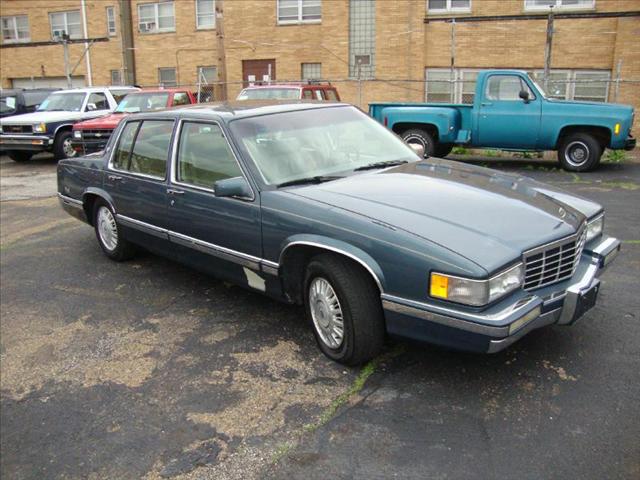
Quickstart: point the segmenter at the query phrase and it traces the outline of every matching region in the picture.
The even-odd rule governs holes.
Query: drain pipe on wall
[[[86,50],[86,62],[87,82],[89,87],[93,86],[92,77],[92,72],[90,54],[89,44],[87,42],[83,42]],[[87,22],[86,11],[86,7],[85,0],[81,0],[81,6],[83,26],[84,39],[88,38]]]

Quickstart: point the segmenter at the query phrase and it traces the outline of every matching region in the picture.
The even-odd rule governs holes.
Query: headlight
[[[586,239],[586,243],[602,234],[604,229],[604,213],[594,219],[588,222],[587,226]]]
[[[73,137],[76,139],[81,139],[82,137],[82,132],[80,130],[77,130],[73,131]]]
[[[516,289],[522,285],[524,277],[524,266],[519,264],[487,280],[475,280],[438,273],[431,273],[430,284],[430,296],[472,306],[482,306],[490,303]]]
[[[33,125],[33,131],[37,133],[45,133],[46,131],[46,124],[44,123],[41,123]]]

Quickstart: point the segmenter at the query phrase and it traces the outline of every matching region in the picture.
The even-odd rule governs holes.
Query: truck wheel
[[[434,156],[436,147],[436,143],[434,139],[430,133],[424,130],[420,129],[411,129],[402,133],[402,139],[406,144],[416,143],[420,145],[424,148],[425,158],[429,157]]]
[[[435,152],[434,156],[441,158],[443,158],[450,154],[453,149],[453,144],[440,143],[436,145]]]
[[[31,159],[32,155],[30,152],[16,151],[8,151],[7,154],[13,161],[18,162],[25,162]]]
[[[586,133],[575,133],[566,137],[561,141],[558,152],[558,159],[562,167],[566,170],[580,172],[588,171],[594,168],[599,164],[600,158],[603,152],[603,149],[599,142],[591,135]]]
[[[72,143],[72,131],[64,131],[57,134],[54,143],[53,153],[56,160],[67,158],[75,157],[77,153],[74,149]]]
[[[94,227],[99,245],[107,257],[115,261],[123,261],[132,257],[135,253],[135,246],[122,237],[120,229],[115,219],[115,214],[109,205],[103,200],[97,200],[94,205],[93,218]]]
[[[331,254],[323,254],[314,258],[308,265],[304,285],[304,295],[306,315],[313,328],[314,335],[321,351],[332,360],[347,365],[358,365],[375,357],[382,348],[385,336],[384,318],[378,289],[366,272],[345,258]]]

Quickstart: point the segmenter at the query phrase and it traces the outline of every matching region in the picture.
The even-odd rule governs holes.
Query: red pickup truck
[[[112,114],[95,119],[77,123],[73,127],[72,146],[79,154],[84,155],[99,151],[104,149],[113,131],[124,117],[132,113],[161,110],[175,106],[198,103],[195,97],[190,91],[182,89],[162,89],[152,90],[146,89],[141,91],[129,94],[124,97]]]

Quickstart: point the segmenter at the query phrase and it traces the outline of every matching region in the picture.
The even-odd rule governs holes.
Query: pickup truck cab
[[[310,82],[308,83],[302,83],[258,85],[251,86],[244,89],[240,92],[236,99],[240,100],[307,100],[330,101],[341,101],[336,87],[328,83]]]
[[[198,103],[195,97],[190,91],[183,89],[146,89],[141,91],[129,93],[119,104],[112,114],[77,123],[73,127],[72,147],[77,153],[83,155],[100,151],[104,149],[113,131],[124,117],[132,113],[164,110],[171,107]]]
[[[52,152],[57,160],[75,156],[76,152],[71,146],[72,128],[76,122],[102,116],[112,111],[117,107],[118,103],[126,94],[140,89],[133,87],[99,87],[95,88],[82,88],[57,91],[50,94],[33,113],[12,116],[1,119],[0,152],[6,154],[15,161],[19,162],[29,160],[34,154],[42,152]]]
[[[616,149],[634,149],[636,142],[630,133],[634,118],[634,108],[626,105],[592,102],[566,101],[549,98],[542,87],[525,72],[516,70],[487,70],[479,72],[473,104],[385,103],[372,103],[369,107],[370,115],[402,137],[404,141],[422,146],[427,156],[445,157],[456,144],[479,148],[497,148],[511,150],[554,150],[558,152],[558,159],[563,168],[570,171],[587,171],[596,167],[605,148]]]

